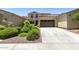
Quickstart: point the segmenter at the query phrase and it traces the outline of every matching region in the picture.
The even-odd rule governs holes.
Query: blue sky
[[[21,16],[25,16],[30,12],[34,11],[39,12],[49,13],[54,14],[58,14],[70,11],[74,10],[74,8],[2,8],[2,9],[16,14]]]

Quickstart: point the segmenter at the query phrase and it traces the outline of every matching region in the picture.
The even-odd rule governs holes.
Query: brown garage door
[[[55,25],[55,21],[53,20],[41,20],[40,23],[40,27],[54,27]]]

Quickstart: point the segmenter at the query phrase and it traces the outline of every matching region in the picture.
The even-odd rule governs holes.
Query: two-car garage
[[[55,20],[40,20],[40,27],[55,27]]]

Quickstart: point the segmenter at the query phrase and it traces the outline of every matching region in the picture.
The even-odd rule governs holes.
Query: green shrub
[[[7,28],[1,31],[0,32],[0,39],[5,39],[19,35],[18,34],[18,30],[15,28]]]
[[[31,26],[33,27],[30,29],[35,29],[39,30],[39,27],[35,26]]]
[[[23,33],[21,32],[26,32],[27,33],[30,29],[30,23],[26,21],[25,21],[23,26],[20,32]]]
[[[31,28],[35,25],[34,24],[30,24],[30,29],[33,29]]]
[[[78,20],[79,22],[79,13],[76,13],[72,15],[72,17],[74,20]]]
[[[25,24],[29,25],[31,23],[27,20],[24,21],[24,26]]]
[[[25,32],[27,33],[30,29],[31,28],[24,25],[20,32],[22,33]]]
[[[38,39],[40,35],[40,31],[37,29],[32,29],[28,32],[27,39],[27,40],[32,41],[37,40]]]
[[[21,27],[15,27],[18,31],[18,33],[20,33]]]
[[[39,27],[34,25],[35,24],[30,24],[30,29],[38,29],[39,31]]]
[[[4,30],[6,27],[1,25],[0,26],[0,30]]]
[[[23,21],[19,26],[22,28],[24,25]]]
[[[20,33],[19,36],[22,37],[26,37],[27,35],[27,33]]]

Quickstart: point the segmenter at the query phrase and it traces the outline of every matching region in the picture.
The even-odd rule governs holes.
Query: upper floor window
[[[36,13],[36,18],[38,18],[38,15]]]
[[[33,15],[31,15],[31,18],[33,18]]]

